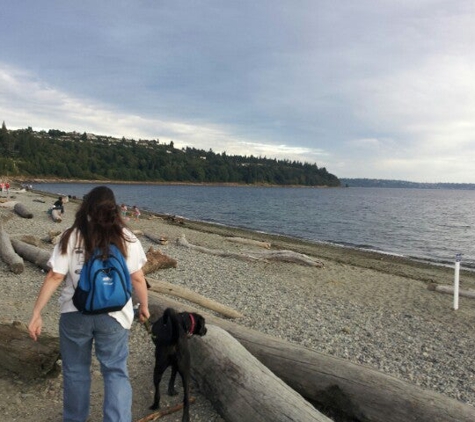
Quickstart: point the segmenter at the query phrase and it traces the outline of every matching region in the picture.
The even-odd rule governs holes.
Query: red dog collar
[[[189,313],[189,316],[191,321],[191,325],[190,329],[187,335],[191,337],[193,335],[196,323],[195,320],[194,315],[193,317],[192,313]]]

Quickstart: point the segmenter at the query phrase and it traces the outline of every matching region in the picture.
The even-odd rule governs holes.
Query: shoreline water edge
[[[367,366],[430,390],[436,391],[470,405],[475,405],[475,367],[473,322],[475,315],[475,301],[461,297],[459,311],[452,310],[452,297],[428,290],[429,283],[452,284],[454,276],[454,269],[407,258],[327,244],[318,244],[299,239],[185,219],[178,222],[169,221],[166,216],[144,211],[139,219],[128,222],[131,229],[151,232],[169,239],[169,243],[158,248],[178,261],[178,268],[162,270],[148,275],[189,289],[233,308],[246,315],[237,323],[321,352]],[[0,410],[7,421],[59,421],[61,412],[61,378],[28,382],[1,369],[0,394]],[[54,202],[55,194],[35,190],[22,193],[12,192],[0,208],[4,228],[12,238],[31,234],[43,240],[50,230],[63,230],[71,225],[77,204],[75,199],[68,202],[62,223],[54,223],[45,211]],[[306,254],[323,262],[324,268],[310,268],[291,263],[242,262],[234,259],[211,255],[181,247],[174,240],[184,235],[190,243],[209,248],[239,252],[251,247],[228,242],[225,237],[238,236],[271,243],[273,249],[286,249]],[[0,265],[0,301],[3,318],[27,322],[44,273],[33,264],[26,262],[24,274],[14,275],[3,261]],[[152,394],[153,345],[142,327],[137,324],[131,330],[129,365],[134,392],[133,414],[135,420],[146,415]],[[194,384],[197,402],[191,409],[193,420],[222,422],[221,417]],[[98,364],[93,362],[93,398],[90,420],[100,420],[102,396]],[[58,308],[53,299],[44,314],[46,331],[57,333]],[[12,212],[11,202],[21,202],[34,213],[34,219],[24,220]],[[462,270],[460,278],[461,289],[475,289],[475,273]],[[156,245],[145,237],[139,237],[145,249]],[[165,397],[164,405],[176,403],[177,399]],[[42,242],[42,248],[52,249],[52,245]],[[168,417],[179,422],[181,415]]]

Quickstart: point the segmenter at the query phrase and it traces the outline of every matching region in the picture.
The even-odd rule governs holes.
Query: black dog
[[[194,335],[202,336],[206,334],[205,320],[200,314],[184,312],[177,314],[173,308],[167,308],[162,315],[152,326],[151,330],[152,338],[156,346],[155,355],[154,382],[155,390],[154,401],[150,409],[155,409],[159,408],[160,397],[159,386],[162,376],[168,366],[172,366],[172,370],[168,388],[168,395],[174,395],[178,394],[175,389],[175,380],[177,372],[180,374],[182,380],[184,392],[184,409],[182,422],[189,422],[189,392],[190,370],[190,354],[188,346],[188,338]]]

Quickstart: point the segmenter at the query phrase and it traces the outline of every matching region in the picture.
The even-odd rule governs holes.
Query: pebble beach
[[[127,223],[131,229],[155,234],[169,239],[166,245],[157,245],[144,236],[138,236],[146,252],[151,246],[178,261],[177,268],[160,270],[147,276],[182,286],[239,311],[245,317],[234,322],[329,355],[367,366],[423,388],[437,392],[475,407],[475,336],[473,326],[475,311],[475,300],[460,296],[458,311],[453,310],[453,296],[428,290],[428,284],[452,285],[455,269],[382,254],[323,244],[314,244],[294,239],[185,220],[182,224],[174,224],[159,216],[143,213],[137,221],[132,219]],[[0,412],[4,421],[61,421],[61,377],[27,381],[0,368]],[[57,198],[37,191],[17,192],[11,190],[9,197],[0,196],[0,215],[5,230],[12,239],[31,234],[40,239],[42,248],[52,251],[53,245],[46,240],[50,231],[62,231],[71,225],[77,205],[74,201],[66,203],[63,221],[55,224],[46,212]],[[28,323],[35,299],[44,277],[44,272],[32,263],[25,262],[25,272],[13,274],[4,262],[0,261],[0,289],[1,319],[11,321],[16,320]],[[149,414],[153,388],[152,379],[154,352],[151,340],[142,326],[137,323],[131,329],[129,368],[134,395],[133,416],[135,421]],[[305,254],[323,262],[323,268],[312,267],[286,262],[247,262],[227,257],[212,255],[179,246],[175,240],[184,235],[190,244],[233,252],[245,252],[258,247],[227,241],[226,236],[238,236],[271,243],[273,249],[286,249]],[[198,400],[191,407],[192,421],[224,421],[195,384],[192,393]],[[93,362],[93,395],[90,421],[101,421],[102,387],[98,364]],[[56,335],[59,312],[56,293],[43,313],[45,330]],[[463,271],[463,263],[459,287],[466,290],[475,289],[475,273]],[[14,213],[12,207],[19,201],[34,215],[33,219],[24,219]],[[181,393],[175,397],[163,396],[163,407],[181,402]],[[163,418],[168,421],[181,421],[181,412]]]

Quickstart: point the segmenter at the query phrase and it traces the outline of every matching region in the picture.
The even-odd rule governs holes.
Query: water
[[[360,188],[336,189],[243,187],[167,185],[115,185],[108,185],[114,190],[118,203],[124,203],[161,214],[179,215],[194,220],[206,221],[299,238],[317,242],[327,242],[399,255],[444,264],[453,264],[455,253],[462,253],[462,266],[475,269],[475,191],[455,190]],[[81,197],[95,186],[90,184],[41,184],[34,187],[45,191]]]

